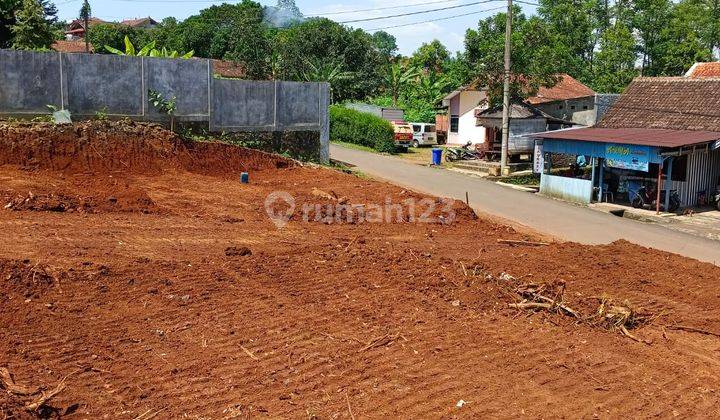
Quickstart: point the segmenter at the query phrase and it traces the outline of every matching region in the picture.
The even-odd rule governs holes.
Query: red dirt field
[[[186,144],[161,128],[141,124],[85,123],[72,126],[0,125],[0,368],[7,368],[16,386],[60,391],[35,411],[25,407],[41,394],[23,395],[0,377],[0,418],[52,417],[132,419],[169,418],[348,418],[527,417],[531,418],[718,417],[720,398],[720,271],[718,267],[623,242],[594,247],[565,242],[536,247],[501,243],[499,239],[538,240],[530,234],[477,217],[461,203],[439,203],[426,224],[393,217],[389,223],[304,221],[298,212],[304,203],[345,204],[400,203],[422,195],[330,169],[302,165],[263,153],[215,143]],[[582,321],[557,311],[515,309],[508,306],[521,300],[514,287],[529,283],[544,284],[582,317]],[[594,317],[603,296],[636,308],[647,317],[627,337]],[[280,229],[266,215],[265,198],[274,191],[287,191],[297,200],[295,215]],[[347,211],[321,211],[319,216],[347,217]],[[250,184],[239,183],[240,171],[250,172]],[[458,214],[453,220],[443,213],[450,208]]]

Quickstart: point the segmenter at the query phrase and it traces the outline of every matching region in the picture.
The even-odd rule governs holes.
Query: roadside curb
[[[537,190],[533,188],[528,187],[524,187],[519,185],[512,184],[499,181],[495,181],[495,183],[502,186],[511,188],[517,190],[526,192],[537,193]]]

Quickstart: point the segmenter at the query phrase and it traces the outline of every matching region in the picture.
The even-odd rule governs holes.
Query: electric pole
[[[83,4],[81,8],[79,17],[83,20],[84,30],[85,52],[89,54],[89,20],[91,16],[91,8],[88,0],[84,0]]]
[[[507,9],[505,39],[504,60],[503,106],[502,121],[501,165],[501,175],[505,175],[509,174],[508,159],[509,122],[510,118],[510,94],[511,60],[511,52],[512,0],[507,0]]]

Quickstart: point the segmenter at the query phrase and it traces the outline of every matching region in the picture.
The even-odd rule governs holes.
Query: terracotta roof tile
[[[654,77],[656,78],[642,77],[635,79],[605,115],[596,127],[603,128],[642,128],[720,132],[720,78]]]
[[[85,44],[84,40],[59,40],[52,43],[51,49],[59,52],[68,53],[85,53]],[[91,53],[93,51],[93,47],[92,44],[89,45]]]
[[[157,23],[155,20],[150,17],[143,17],[145,18],[141,18],[124,20],[119,24],[132,27],[137,27],[142,26],[148,24],[152,25],[156,25]]]
[[[702,62],[694,64],[691,68],[686,74],[687,77],[701,78],[714,77],[720,77],[720,62]]]
[[[541,87],[535,95],[527,99],[528,102],[533,105],[561,100],[573,99],[585,97],[594,96],[595,92],[590,88],[567,74],[561,74],[558,83],[552,87]]]
[[[246,78],[246,70],[244,66],[240,63],[224,60],[212,59],[213,72],[216,75],[227,78],[237,78],[242,79]]]

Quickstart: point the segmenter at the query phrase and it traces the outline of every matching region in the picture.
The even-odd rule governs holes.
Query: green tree
[[[622,23],[618,22],[604,32],[600,41],[600,49],[596,56],[592,86],[595,91],[605,93],[621,93],[638,73],[635,67],[636,60],[635,41],[628,27]]]
[[[134,45],[143,45],[147,43],[147,36],[142,30],[123,25],[111,23],[104,23],[102,24],[95,24],[90,26],[86,36],[94,47],[97,53],[110,53],[103,47],[106,46],[121,50],[125,50],[125,41],[126,36]]]
[[[11,29],[16,23],[16,15],[22,8],[23,4],[22,0],[0,0],[0,48],[8,48],[12,46],[13,40],[13,34]],[[57,18],[57,7],[49,0],[41,0],[40,3],[43,9],[45,21],[54,28],[58,34],[54,34],[55,38],[59,38],[60,34],[58,30],[60,25]]]
[[[240,62],[244,64],[249,77],[263,79],[270,75],[271,53],[268,30],[263,21],[263,7],[259,4],[249,0],[245,0],[236,4],[224,4],[201,10],[199,14],[190,17],[182,22],[161,27],[162,35],[169,41],[166,47],[181,50],[194,50],[196,55],[201,57],[230,60]]]
[[[712,61],[711,43],[702,39],[703,32],[709,23],[706,19],[708,11],[705,4],[694,0],[684,0],[673,6],[669,20],[662,30],[658,42],[658,52],[654,58],[653,71],[658,75],[681,76],[694,63],[700,61]]]
[[[447,48],[438,40],[436,39],[429,43],[423,43],[413,54],[410,58],[412,65],[426,70],[432,72],[442,72],[446,62],[450,59],[450,54]]]
[[[553,86],[558,80],[556,74],[566,70],[562,59],[569,54],[568,47],[557,43],[547,43],[552,36],[547,24],[537,16],[527,19],[518,7],[514,7],[514,28],[511,39],[512,64],[511,95],[518,98],[526,97],[535,93],[540,86]],[[465,40],[465,59],[470,67],[469,76],[477,85],[487,87],[491,106],[502,103],[502,97],[504,70],[504,61],[505,13],[498,13],[479,22],[477,30],[467,30]]]
[[[372,43],[382,56],[390,60],[396,56],[398,49],[397,42],[396,38],[392,35],[384,31],[378,31],[371,34],[371,39]]]
[[[385,60],[375,47],[369,34],[359,29],[353,30],[325,18],[311,18],[299,24],[278,32],[274,39],[276,71],[279,78],[298,80],[298,76],[309,69],[308,62],[317,63],[322,60],[339,63],[339,71],[352,73],[352,77],[336,81],[332,86],[336,101],[342,101],[348,99],[362,99],[376,93],[381,83],[381,72]]]
[[[638,35],[639,41],[638,49],[641,55],[641,75],[654,76],[661,74],[659,63],[656,63],[663,53],[663,42],[661,38],[663,29],[670,19],[672,3],[668,0],[635,0],[632,4],[632,26]]]
[[[55,39],[51,26],[45,19],[45,12],[40,2],[36,0],[23,0],[22,9],[16,13],[16,22],[11,28],[13,39],[12,47],[16,49],[33,50],[40,49],[38,50],[48,49]]]
[[[547,27],[547,45],[556,51],[554,57],[559,67],[569,74],[582,80],[587,80],[592,67],[595,44],[597,38],[596,34],[598,26],[607,23],[607,18],[601,16],[597,19],[596,13],[605,11],[605,7],[599,7],[596,0],[540,0],[540,6],[537,13]],[[604,19],[606,22],[597,22]]]

